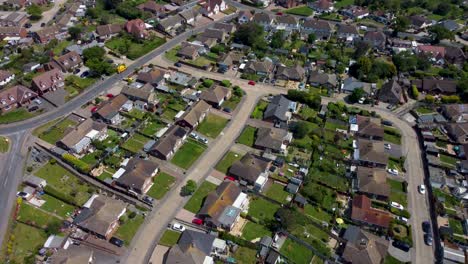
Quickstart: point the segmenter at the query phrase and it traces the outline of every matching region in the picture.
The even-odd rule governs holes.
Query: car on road
[[[431,223],[430,225],[429,221],[424,221],[423,223],[422,221],[422,226],[423,232],[428,233],[432,232],[431,231]]]
[[[390,202],[391,207],[393,207],[400,210],[404,210],[404,207],[400,204],[396,202]]]
[[[255,81],[250,80],[248,83],[250,85],[254,86],[256,84]]]
[[[182,64],[180,62],[176,62],[174,65],[177,67],[182,67]]]
[[[418,186],[418,190],[421,194],[425,194],[426,190],[426,188],[424,184]]]
[[[203,225],[203,220],[202,220],[198,218],[194,218],[192,221],[193,224],[199,225]]]
[[[182,232],[186,230],[185,226],[182,225],[178,223],[174,223],[172,226],[172,229],[178,231]]]
[[[115,237],[112,237],[109,241],[110,243],[119,247],[122,247],[124,245],[124,241]]]
[[[398,240],[394,240],[392,243],[392,244],[394,247],[404,251],[407,252],[409,251],[411,247],[406,243],[402,241]]]
[[[426,245],[431,246],[432,246],[433,242],[433,238],[431,234],[424,234],[424,241]]]
[[[408,219],[405,217],[399,216],[395,218],[399,221],[401,221],[407,223],[408,223]]]
[[[384,148],[388,150],[391,150],[391,145],[387,143],[384,143]]]
[[[399,174],[398,170],[394,169],[387,169],[387,172],[392,175],[396,176],[400,175]]]

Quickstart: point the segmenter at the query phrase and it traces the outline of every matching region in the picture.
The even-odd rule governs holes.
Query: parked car
[[[408,223],[408,219],[404,217],[400,216],[396,217],[396,219],[403,222]]]
[[[226,176],[225,178],[224,176],[224,180],[235,181],[235,178],[230,176]]]
[[[80,76],[81,78],[85,78],[89,76],[89,71],[84,71]]]
[[[432,246],[433,242],[433,238],[431,234],[424,234],[424,241],[426,245],[431,246]]]
[[[406,252],[408,252],[409,251],[411,247],[406,243],[402,241],[398,240],[394,240],[392,244],[393,246]]]
[[[391,150],[391,145],[387,143],[384,143],[384,148],[388,150]]]
[[[418,186],[418,190],[421,194],[425,194],[426,190],[426,188],[424,184]]]
[[[21,192],[17,192],[17,196],[19,197],[26,198],[28,194],[25,192],[19,191]]]
[[[284,14],[281,12],[277,12],[276,15],[281,16]]]
[[[172,229],[175,230],[182,232],[185,231],[186,228],[184,228],[186,227],[178,223],[174,223],[172,226]]]
[[[82,69],[76,68],[73,72],[74,74],[78,74],[81,70]]]
[[[29,108],[28,109],[29,112],[33,112],[39,109],[39,107],[37,106],[33,106]]]
[[[392,126],[393,124],[393,123],[387,120],[383,120],[381,123],[386,126]]]
[[[198,140],[199,141],[205,144],[208,144],[208,139],[201,137],[199,137]]]
[[[390,202],[391,207],[392,207],[396,208],[400,210],[404,210],[404,208],[401,204],[394,202]]]
[[[254,86],[256,84],[255,81],[250,80],[248,83],[250,85]]]
[[[432,232],[431,231],[431,223],[430,225],[429,221],[424,221],[423,223],[422,221],[422,226],[423,232],[428,233]]]
[[[180,62],[176,62],[174,65],[177,67],[182,67],[182,64]]]
[[[197,139],[200,137],[194,132],[191,132],[189,136],[192,138]]]
[[[154,199],[154,198],[147,196],[146,195],[143,199],[143,201],[148,203],[151,204],[153,203]]]
[[[115,237],[112,237],[109,241],[110,243],[119,247],[122,247],[124,245],[124,241],[122,241],[122,240]]]
[[[227,107],[225,107],[224,106],[223,111],[227,113],[231,113],[232,112],[231,108]]]
[[[394,169],[387,169],[387,172],[392,175],[398,176],[399,174],[398,170]]]
[[[41,105],[42,103],[43,102],[39,99],[35,99],[34,101],[37,105]]]
[[[192,221],[193,224],[199,225],[203,225],[203,220],[196,218],[195,217]]]

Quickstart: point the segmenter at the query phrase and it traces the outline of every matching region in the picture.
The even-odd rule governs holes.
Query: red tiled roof
[[[371,200],[364,195],[358,195],[354,197],[352,204],[352,210],[351,219],[355,220],[378,226],[388,228],[390,223],[391,217],[388,213],[371,207]]]

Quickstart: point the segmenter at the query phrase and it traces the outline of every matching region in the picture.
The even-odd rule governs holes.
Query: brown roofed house
[[[62,70],[62,72],[66,73],[67,72],[71,72],[75,69],[81,67],[82,63],[83,64],[82,60],[80,56],[77,52],[73,51],[71,51],[57,58],[53,59],[51,63],[48,64],[53,68],[58,68]]]
[[[374,264],[382,264],[384,259],[387,254],[388,246],[388,241],[371,233],[364,231],[358,227],[353,225],[349,225],[343,237],[347,242],[344,250],[342,256],[346,263]]]
[[[104,140],[107,136],[107,125],[103,123],[93,121],[92,119],[87,119],[80,124],[74,129],[64,136],[57,144],[61,147],[74,153],[80,154],[88,148],[93,140]]]
[[[86,247],[80,246],[71,246],[67,249],[60,249],[56,252],[50,257],[50,264],[90,264],[94,263],[94,255],[93,251]]]
[[[301,81],[305,78],[305,71],[303,67],[299,65],[294,65],[296,66],[289,66],[291,67],[285,66],[278,66],[275,76],[278,79],[282,80]]]
[[[37,97],[37,93],[36,93],[25,87],[21,85],[17,85],[10,88],[0,90],[0,111],[5,112],[18,107],[24,106],[28,104]]]
[[[131,158],[125,167],[125,172],[116,180],[116,184],[132,192],[139,194],[144,194],[150,189],[153,184],[153,179],[159,171],[159,165],[156,163],[151,161],[138,158]]]
[[[355,150],[354,155],[355,160],[358,160],[361,165],[371,167],[380,167],[385,168],[388,162],[388,154],[384,150],[384,143],[381,141],[372,141],[365,139],[361,138],[357,140],[358,148]]]
[[[143,39],[148,37],[149,33],[146,28],[145,23],[143,20],[139,19],[135,19],[127,21],[124,27],[127,33],[131,34],[132,35],[137,38]]]
[[[193,106],[182,115],[180,119],[176,121],[177,124],[183,127],[187,127],[191,129],[197,128],[196,127],[200,124],[198,123],[202,122],[207,115],[210,110],[211,106],[203,100],[199,100],[201,101],[196,102]]]
[[[99,36],[99,37],[101,40],[105,40],[114,36],[121,32],[123,28],[123,25],[119,24],[108,24],[106,25],[101,25],[96,27],[96,31]]]
[[[449,120],[453,122],[467,122],[468,120],[468,104],[446,104],[442,106],[442,114]]]
[[[383,32],[379,31],[369,31],[364,35],[363,39],[365,42],[370,43],[373,47],[382,49],[385,48],[386,40],[386,36]]]
[[[113,98],[109,101],[103,103],[97,110],[94,114],[96,117],[104,121],[109,124],[119,124],[121,121],[121,117],[119,113],[119,112],[123,105],[127,103],[129,101],[127,97],[123,94],[119,94],[119,95]]]
[[[468,123],[451,123],[446,126],[447,131],[450,138],[456,142],[461,144],[465,144],[468,143]]]
[[[126,210],[126,204],[122,201],[114,199],[113,198],[101,195],[93,195],[85,204],[73,221],[77,226],[86,231],[94,234],[101,238],[109,239],[119,226],[119,218],[125,214]]]
[[[178,125],[172,125],[168,130],[151,148],[149,151],[150,154],[154,156],[164,160],[168,160],[172,158],[172,157],[183,144],[189,132],[189,129],[182,127]]]
[[[3,27],[22,27],[29,21],[27,12],[4,12],[6,13],[0,15],[0,26]]]
[[[352,204],[352,208],[351,219],[368,225],[385,229],[389,227],[392,218],[389,213],[378,209],[372,208],[370,199],[364,195],[356,195],[353,199]]]
[[[387,200],[390,194],[390,187],[386,180],[387,173],[384,169],[372,168],[364,167],[360,166],[357,168],[357,172],[358,192],[383,200]]]
[[[19,27],[0,27],[0,40],[2,40],[8,37],[12,38],[17,37],[22,38],[26,38],[27,36],[27,31],[25,28]]]
[[[9,71],[5,70],[0,70],[0,87],[3,86],[4,86],[10,82],[15,78],[15,74]]]
[[[157,3],[154,1],[150,0],[137,6],[137,7],[139,10],[149,12],[154,14],[157,16],[161,15],[162,14],[166,12],[164,5],[161,5]]]
[[[205,101],[213,107],[218,108],[222,105],[225,100],[228,100],[231,96],[231,90],[228,88],[217,85],[215,87],[205,90],[201,93],[200,98],[201,99]]]
[[[42,44],[46,44],[47,43],[53,39],[56,39],[56,37],[59,33],[60,32],[60,28],[57,26],[51,26],[49,27],[43,28],[39,30],[34,33],[33,37],[35,40],[36,41]]]
[[[60,69],[55,69],[48,71],[41,74],[37,76],[32,79],[32,89],[34,90],[40,95],[59,89],[64,87],[64,77]]]
[[[258,128],[256,138],[254,145],[257,148],[264,150],[271,150],[277,153],[286,153],[287,147],[290,143],[292,139],[292,134],[285,129],[270,127],[262,127]]]
[[[456,81],[452,80],[446,80],[430,79],[426,78],[428,79],[412,80],[411,84],[416,86],[418,90],[425,92],[429,94],[435,94],[433,95],[441,94],[448,95],[455,94],[457,91],[457,85]]]
[[[380,101],[388,103],[397,105],[398,104],[403,104],[406,102],[404,92],[402,88],[398,83],[397,79],[393,77],[393,79],[386,83],[379,89],[378,94],[378,98]]]
[[[254,185],[257,180],[261,175],[266,173],[270,166],[270,161],[267,161],[251,153],[248,153],[239,160],[233,163],[229,170],[229,174],[234,176],[241,180],[243,180],[252,185]]]
[[[198,51],[199,51],[199,48],[194,45],[187,43],[182,43],[181,48],[178,50],[177,55],[178,56],[182,58],[192,60],[196,59],[200,55]]]
[[[148,83],[154,86],[155,87],[157,87],[164,84],[164,75],[167,73],[163,70],[155,68],[147,72],[140,72],[137,77],[136,81],[143,83]]]
[[[358,126],[358,129],[357,134],[359,137],[366,138],[372,140],[383,140],[384,134],[384,129],[381,124],[379,119],[377,118],[368,117],[359,115],[357,115],[356,118],[356,122]]]

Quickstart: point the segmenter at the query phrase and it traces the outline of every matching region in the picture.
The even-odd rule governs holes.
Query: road
[[[36,31],[41,29],[40,25],[43,23],[47,24],[47,23],[53,19],[53,18],[57,13],[61,7],[65,4],[66,0],[55,0],[54,6],[50,9],[42,13],[42,18],[38,21],[33,23],[31,28],[28,30],[32,31]]]

